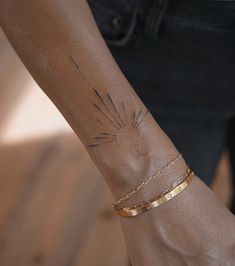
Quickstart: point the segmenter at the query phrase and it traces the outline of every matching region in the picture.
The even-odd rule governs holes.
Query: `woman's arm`
[[[86,2],[77,0],[69,1],[13,1],[0,1],[0,20],[3,28],[14,48],[39,85],[57,106],[84,144],[92,158],[107,178],[108,183],[113,189],[113,193],[117,196],[123,195],[139,181],[170,159],[174,157],[177,152],[172,144],[158,126],[151,115],[136,94],[115,63],[98,30]],[[104,133],[111,134],[103,137]],[[105,142],[113,138],[112,142]],[[120,185],[120,191],[116,190]]]
[[[178,152],[172,143],[160,128],[123,75],[114,61],[99,32],[85,0],[54,1],[50,0],[33,1],[21,0],[0,0],[0,23],[12,45],[39,85],[56,105],[84,144],[91,157],[101,171],[116,200],[127,193],[146,177],[175,157]],[[220,204],[210,189],[196,177],[188,188],[177,197],[163,206],[134,218],[127,219],[123,218],[122,223],[130,257],[133,265],[158,265],[170,265],[174,261],[177,266],[184,261],[197,263],[204,266],[207,261],[213,262],[222,260],[232,261],[235,232],[235,224],[233,215],[224,207]],[[182,159],[171,168],[163,178],[153,181],[150,187],[144,189],[129,201],[129,203],[147,198],[154,192],[156,196],[160,191],[168,186],[176,177],[186,170],[186,163]]]

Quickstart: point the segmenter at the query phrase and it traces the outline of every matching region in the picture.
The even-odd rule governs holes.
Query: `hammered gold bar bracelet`
[[[131,207],[122,207],[119,205],[114,205],[114,208],[118,215],[122,216],[123,217],[132,217],[138,215],[151,209],[155,208],[172,199],[182,192],[185,189],[189,186],[194,176],[194,172],[189,168],[183,180],[180,181],[178,185],[173,188],[169,190],[169,189],[162,193],[157,197],[144,203],[139,204]]]

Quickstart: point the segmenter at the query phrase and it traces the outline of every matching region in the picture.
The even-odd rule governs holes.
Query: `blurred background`
[[[99,172],[81,143],[53,104],[36,84],[11,47],[0,28],[0,266],[25,266],[36,265],[59,266],[123,266],[128,265],[128,260],[125,245],[118,218],[112,209],[112,198]],[[212,188],[224,205],[228,205],[232,194],[230,183],[230,172],[226,150],[221,159]]]

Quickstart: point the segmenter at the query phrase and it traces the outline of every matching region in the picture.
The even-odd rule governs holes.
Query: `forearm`
[[[176,150],[169,140],[161,130],[118,68],[98,31],[89,9],[85,1],[0,1],[1,24],[9,39],[22,60],[41,87],[57,106],[86,147],[92,158],[105,176],[114,193],[118,191],[120,185],[120,194],[125,192],[125,185],[127,190],[145,175],[150,174],[166,161],[170,159],[176,154]]]

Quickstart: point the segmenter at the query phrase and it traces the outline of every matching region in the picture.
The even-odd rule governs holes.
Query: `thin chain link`
[[[115,205],[113,206],[119,205],[129,198],[130,197],[137,192],[144,186],[153,179],[160,175],[165,171],[171,166],[176,163],[176,161],[183,157],[181,153],[179,153],[175,158],[163,167],[157,171],[157,172],[150,176],[146,178],[143,182],[136,186],[136,188],[112,204]]]

